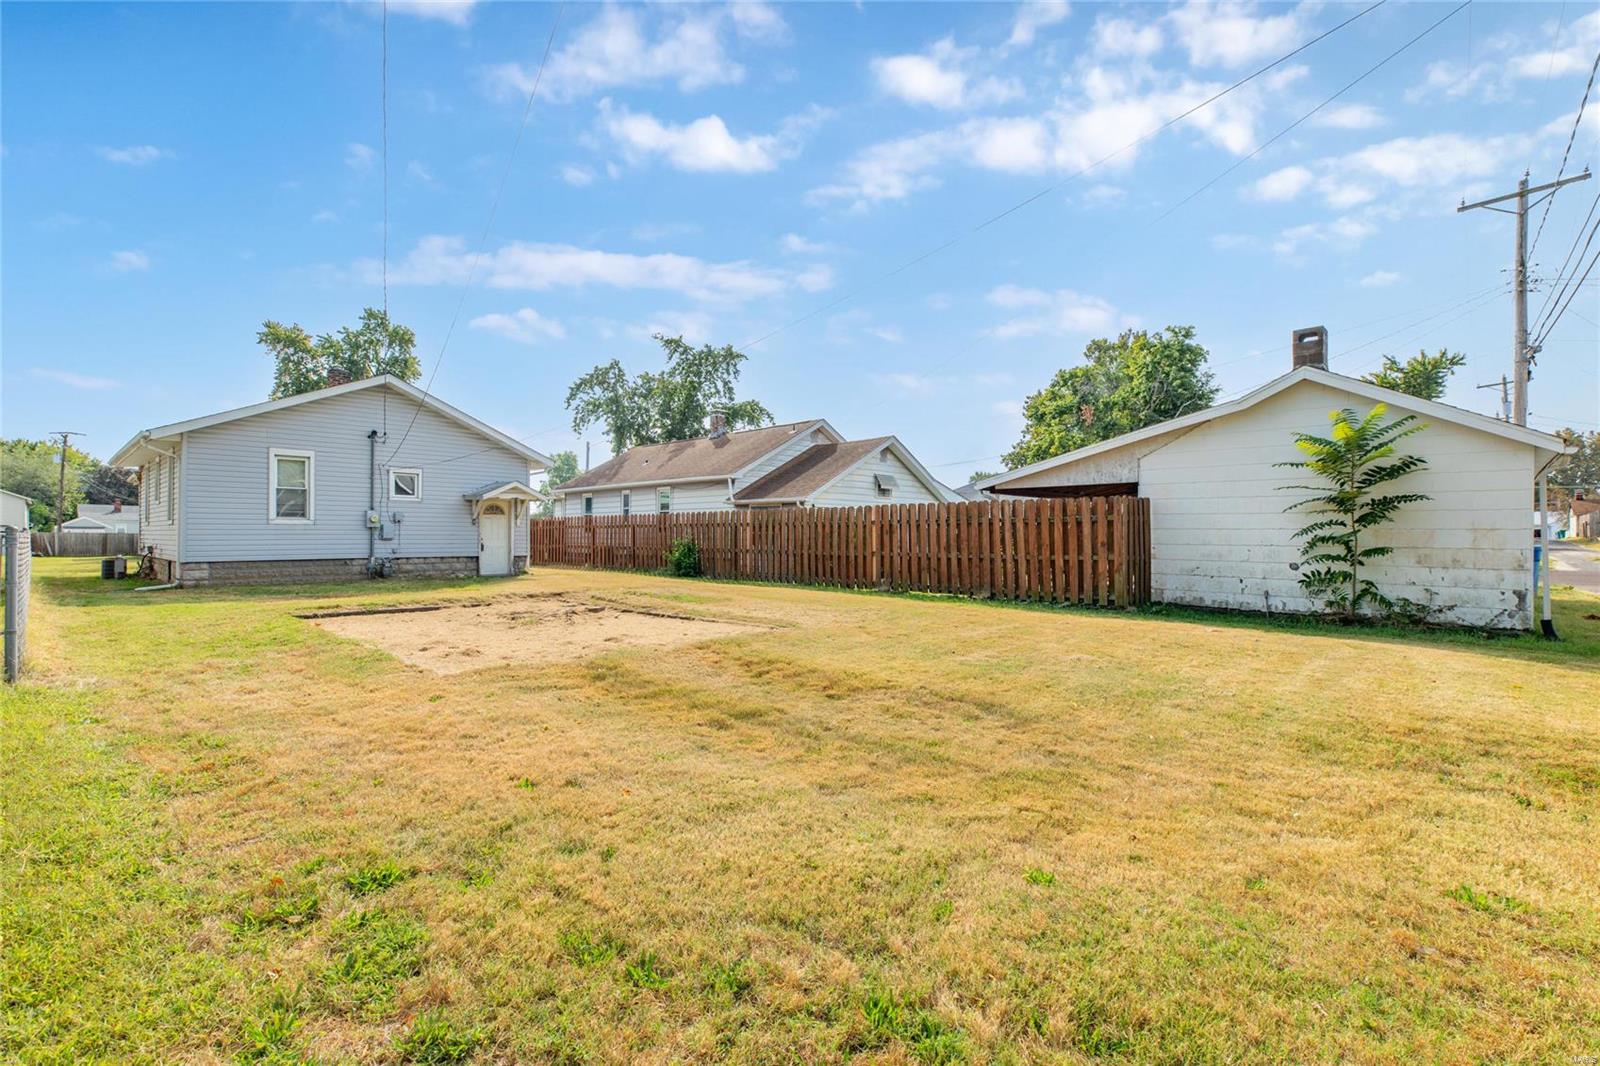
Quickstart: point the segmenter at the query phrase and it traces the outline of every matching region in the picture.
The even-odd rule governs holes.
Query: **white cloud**
[[[1274,251],[1284,258],[1296,258],[1306,245],[1321,244],[1344,250],[1352,250],[1360,246],[1366,238],[1377,232],[1377,227],[1369,221],[1346,216],[1327,222],[1309,223],[1289,228],[1281,232],[1272,245]]]
[[[1359,280],[1359,286],[1372,288],[1379,287],[1387,287],[1397,283],[1402,280],[1402,276],[1396,272],[1384,270],[1379,270],[1365,276]]]
[[[1179,43],[1186,49],[1193,65],[1237,67],[1281,53],[1301,43],[1306,35],[1304,20],[1313,4],[1302,4],[1282,14],[1258,15],[1257,5],[1250,3],[1213,3],[1206,0],[1191,0],[1168,15]]]
[[[1011,32],[1006,44],[1007,48],[1024,47],[1032,44],[1036,38],[1038,30],[1059,23],[1070,15],[1070,5],[1062,0],[1030,0],[1020,5],[1015,15]]]
[[[386,0],[389,12],[414,16],[420,18],[441,21],[460,26],[467,24],[477,0]]]
[[[1530,33],[1509,31],[1489,36],[1477,49],[1481,59],[1469,65],[1450,60],[1439,60],[1425,66],[1423,80],[1405,92],[1409,102],[1435,95],[1453,99],[1473,95],[1487,101],[1504,100],[1514,95],[1518,80],[1540,80],[1584,74],[1591,69],[1595,50],[1600,46],[1600,9],[1570,22],[1557,39],[1554,31],[1561,25],[1559,19],[1549,19]]]
[[[1007,284],[996,287],[985,297],[990,304],[1003,310],[1022,313],[986,331],[986,335],[999,339],[1007,339],[1040,335],[1057,335],[1081,333],[1103,333],[1133,324],[1133,319],[1120,313],[1106,300],[1067,290],[1048,291]]]
[[[813,293],[824,291],[832,287],[835,282],[835,274],[833,268],[825,264],[814,264],[794,275],[794,284],[804,292]]]
[[[759,266],[746,261],[714,262],[672,253],[641,255],[617,253],[560,244],[512,242],[482,255],[474,280],[492,289],[548,290],[559,287],[607,286],[619,289],[673,291],[701,301],[728,303],[773,296],[818,283],[808,272],[794,273]],[[463,238],[433,235],[422,238],[403,260],[392,267],[389,277],[392,284],[463,285],[472,277],[474,257]],[[380,275],[380,264],[373,260],[359,260],[355,267],[362,277],[372,281]]]
[[[808,198],[814,203],[847,202],[857,211],[885,200],[903,199],[918,190],[938,184],[937,170],[951,163],[1011,173],[1072,172],[1103,161],[1107,170],[1129,167],[1139,152],[1128,144],[1220,90],[1224,86],[1157,72],[1141,65],[1090,66],[1076,74],[1076,90],[1050,109],[1034,117],[972,118],[948,128],[903,137],[870,146],[845,163],[839,180],[812,190]],[[1247,86],[1197,113],[1181,124],[1237,156],[1256,147],[1256,124],[1264,105],[1262,91]]]
[[[629,233],[637,240],[651,242],[699,233],[701,228],[698,224],[682,222],[656,223],[646,222],[634,226]]]
[[[1292,165],[1267,174],[1248,187],[1248,194],[1256,199],[1271,202],[1292,200],[1299,196],[1314,180],[1313,172],[1304,166]]]
[[[116,272],[128,272],[145,271],[150,268],[151,262],[146,252],[135,250],[120,250],[112,253],[109,264],[110,269]]]
[[[976,78],[966,68],[977,54],[976,49],[957,47],[952,39],[947,37],[935,43],[927,54],[909,54],[872,58],[870,67],[881,91],[908,103],[944,109],[956,109],[991,105],[1013,99],[1023,94],[1020,85],[1013,80],[992,77]]]
[[[37,367],[30,370],[31,375],[40,379],[53,381],[76,389],[87,390],[105,390],[123,387],[123,382],[109,378],[81,374],[70,371]]]
[[[661,157],[676,169],[692,172],[754,173],[774,170],[780,161],[797,155],[802,137],[827,113],[819,108],[784,120],[776,133],[739,138],[732,134],[720,116],[709,115],[682,125],[665,124],[650,114],[633,112],[606,99],[600,102],[601,126],[632,163],[651,156]]]
[[[101,146],[95,149],[96,153],[109,162],[130,166],[144,166],[172,155],[170,151],[151,145],[133,145],[122,147]]]
[[[358,172],[364,172],[370,169],[376,157],[376,153],[370,146],[357,142],[352,142],[346,145],[345,164],[350,168]]]
[[[1142,24],[1131,19],[1100,17],[1095,23],[1092,37],[1093,49],[1098,56],[1113,57],[1147,57],[1159,51],[1164,43],[1164,36],[1159,23],[1153,22]]]
[[[650,320],[633,331],[642,338],[665,337],[680,337],[687,343],[695,346],[711,343],[714,325],[712,318],[702,311],[669,311],[656,313]]]
[[[1366,104],[1344,104],[1331,106],[1317,113],[1310,122],[1314,125],[1330,128],[1355,130],[1377,128],[1385,123],[1384,115],[1376,108]]]
[[[828,253],[832,250],[832,246],[826,243],[812,241],[798,234],[792,233],[787,233],[780,240],[780,246],[784,252],[800,255],[819,255]]]
[[[338,221],[339,217],[334,211],[326,209],[317,211],[312,217],[311,222],[318,224],[323,224],[332,223]]]
[[[577,187],[584,187],[594,182],[596,178],[595,172],[590,168],[576,164],[564,164],[560,171],[561,178],[568,184]]]
[[[523,308],[509,314],[501,313],[490,313],[472,319],[469,323],[469,328],[495,333],[524,344],[533,344],[542,339],[563,339],[566,335],[566,330],[560,322],[543,316],[531,308]]]
[[[722,84],[736,84],[745,78],[745,69],[729,55],[729,45],[736,40],[768,44],[783,41],[788,30],[779,12],[769,5],[750,2],[721,7],[695,6],[679,9],[606,6],[550,59],[540,91],[558,99],[570,99],[603,90],[672,82],[685,92]],[[496,96],[526,98],[533,86],[537,68],[506,62],[484,71],[485,86]]]
[[[408,163],[407,170],[408,176],[414,181],[429,188],[439,188],[440,184],[431,173],[425,164],[418,160],[413,160]]]

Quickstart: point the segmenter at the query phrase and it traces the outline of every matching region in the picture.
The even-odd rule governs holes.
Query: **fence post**
[[[14,682],[19,678],[26,635],[31,568],[31,536],[27,530],[7,526],[0,528],[0,549],[3,553],[4,570],[4,677],[7,682]]]

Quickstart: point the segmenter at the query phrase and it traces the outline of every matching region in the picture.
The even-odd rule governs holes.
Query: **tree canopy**
[[[771,412],[758,401],[736,399],[736,384],[747,356],[728,345],[718,348],[707,344],[695,349],[680,338],[655,335],[655,339],[663,346],[668,366],[661,373],[644,372],[630,378],[617,359],[595,367],[571,385],[565,405],[573,414],[573,431],[580,433],[593,424],[604,425],[613,454],[637,445],[689,439],[703,435],[711,409],[725,410],[729,428],[755,427],[773,423]]]
[[[1025,427],[1020,441],[1003,457],[1007,467],[1014,469],[1211,405],[1218,391],[1211,375],[1205,368],[1209,352],[1194,340],[1196,330],[1191,326],[1170,326],[1160,331],[1129,330],[1114,339],[1096,338],[1084,348],[1085,365],[1059,370],[1045,388],[1027,398],[1024,407]]]
[[[577,457],[574,451],[565,450],[554,453],[551,457],[553,465],[545,472],[544,492],[557,488],[576,477],[579,471]],[[541,517],[550,517],[553,513],[553,503],[548,500],[541,504],[539,509]]]
[[[39,441],[13,438],[0,441],[0,487],[32,499],[29,509],[29,526],[39,531],[54,527],[56,498],[59,487],[59,445],[52,441]],[[138,499],[137,483],[126,472],[106,465],[81,450],[68,446],[66,488],[62,517],[64,521],[75,517],[80,503],[109,504],[119,500],[126,504],[136,504]]]
[[[1380,369],[1362,376],[1361,380],[1426,400],[1438,400],[1444,395],[1449,377],[1466,362],[1466,357],[1459,353],[1452,353],[1442,348],[1436,353],[1431,355],[1424,350],[1402,363],[1389,355],[1384,355]]]
[[[265,321],[256,339],[276,362],[271,400],[313,391],[327,386],[330,369],[342,369],[353,381],[388,373],[411,383],[421,376],[421,366],[414,354],[415,336],[411,329],[392,323],[381,309],[364,308],[358,328],[341,327],[337,332],[312,336],[299,324],[284,325],[272,320]]]

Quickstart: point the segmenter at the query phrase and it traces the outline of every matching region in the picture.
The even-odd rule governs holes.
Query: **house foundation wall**
[[[348,559],[185,562],[181,566],[181,583],[184,587],[259,584],[295,584],[336,581],[353,581],[367,578],[367,558]],[[478,556],[446,556],[394,557],[388,560],[393,577],[461,578],[478,576]],[[526,567],[526,555],[517,555],[512,560],[513,574],[522,573]]]

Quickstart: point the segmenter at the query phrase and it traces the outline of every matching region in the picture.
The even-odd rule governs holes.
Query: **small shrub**
[[[344,885],[356,896],[363,896],[386,890],[411,876],[411,871],[401,866],[391,858],[354,870],[344,878]]]
[[[466,1061],[483,1041],[483,1034],[477,1029],[458,1029],[437,1009],[417,1016],[410,1029],[396,1042],[396,1049],[406,1062],[424,1064],[448,1064]]]
[[[1031,884],[1048,887],[1054,885],[1056,881],[1055,875],[1051,872],[1035,867],[1028,870],[1025,875],[1025,879]]]
[[[646,989],[660,989],[666,987],[671,977],[662,969],[659,959],[655,952],[646,951],[625,966],[624,977],[629,984],[637,988]]]
[[[681,577],[698,577],[701,573],[701,562],[697,544],[690,539],[680,539],[673,542],[667,555],[667,567],[670,574]]]

